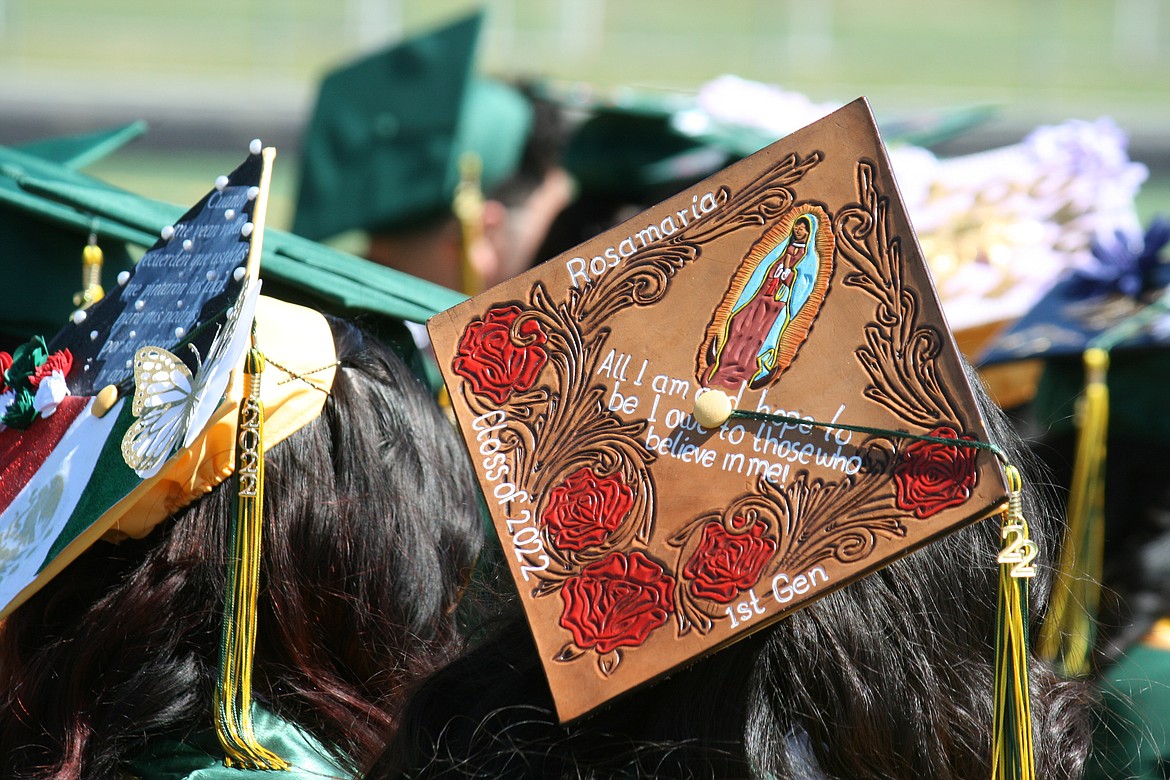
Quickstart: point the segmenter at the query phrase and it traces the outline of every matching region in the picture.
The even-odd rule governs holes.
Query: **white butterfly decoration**
[[[121,449],[124,460],[143,479],[154,476],[178,446],[188,447],[200,433],[218,407],[229,383],[232,370],[237,366],[247,345],[259,294],[259,284],[245,281],[246,289],[242,291],[228,313],[227,320],[217,333],[210,350],[194,376],[178,356],[161,347],[143,346],[136,351],[134,361],[135,388],[132,411],[137,418],[123,437]]]

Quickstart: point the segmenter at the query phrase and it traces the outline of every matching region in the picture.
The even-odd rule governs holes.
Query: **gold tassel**
[[[471,253],[474,246],[482,237],[483,229],[484,198],[481,187],[481,180],[483,164],[479,155],[473,152],[464,152],[460,159],[460,169],[461,179],[455,190],[452,209],[460,224],[462,240],[461,266],[463,293],[473,296],[483,291],[483,281],[471,262]]]
[[[103,253],[97,242],[96,234],[90,234],[87,245],[83,248],[82,290],[74,295],[74,305],[83,308],[87,308],[104,297],[104,290],[101,284],[101,274],[104,258]]]
[[[1100,584],[1103,567],[1105,471],[1109,405],[1107,378],[1109,356],[1105,349],[1091,348],[1084,352],[1086,383],[1079,410],[1079,434],[1067,512],[1068,525],[1055,578],[1051,607],[1041,630],[1038,647],[1041,656],[1050,661],[1066,676],[1081,676],[1089,673],[1092,650],[1095,642],[1095,624],[1100,598]]]
[[[265,361],[263,354],[253,345],[246,358],[244,398],[239,409],[236,449],[237,511],[231,531],[229,569],[221,643],[220,677],[216,693],[216,732],[224,751],[226,766],[250,769],[283,770],[290,768],[286,762],[259,744],[255,735],[251,715],[252,693],[252,668],[256,634],[264,478],[263,407],[260,396],[261,377]]]
[[[1035,771],[1030,704],[1028,658],[1028,579],[1036,573],[1032,564],[1038,549],[1029,537],[1027,524],[1022,511],[1022,482],[1018,469],[1009,465],[1006,470],[1010,494],[1008,508],[1002,516],[1001,537],[1004,543],[999,554],[998,620],[996,642],[995,687],[992,769],[992,780],[1035,780]]]

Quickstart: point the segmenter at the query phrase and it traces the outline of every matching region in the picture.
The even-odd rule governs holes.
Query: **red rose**
[[[690,581],[691,592],[697,597],[710,599],[720,603],[728,603],[737,597],[739,593],[756,585],[764,566],[774,553],[777,546],[776,541],[765,536],[767,525],[758,520],[743,533],[729,532],[721,522],[712,521],[705,526],[699,546],[684,566],[683,573]],[[747,519],[735,517],[732,524],[738,528],[747,524]]]
[[[29,379],[29,384],[34,388],[38,387],[43,379],[49,376],[55,371],[59,371],[64,375],[68,374],[72,366],[72,355],[68,349],[64,349],[50,355],[43,364],[36,369]]]
[[[484,396],[501,405],[514,393],[530,390],[548,359],[548,354],[542,345],[547,342],[547,337],[536,319],[527,319],[518,327],[519,343],[513,340],[511,328],[522,312],[516,305],[490,309],[483,319],[474,321],[467,326],[461,339],[453,365],[454,371],[467,379],[476,395]]]
[[[620,472],[604,477],[598,477],[590,467],[582,467],[550,491],[548,504],[541,517],[547,527],[552,543],[558,548],[578,551],[602,544],[629,514],[633,506],[633,491],[625,482]]]
[[[570,631],[576,646],[587,649],[595,646],[597,653],[604,654],[622,646],[636,646],[642,644],[651,632],[665,623],[674,609],[673,597],[674,579],[664,573],[663,568],[640,552],[629,553],[617,552],[584,568],[579,575],[566,581],[561,590],[564,609],[559,624]]]
[[[13,359],[10,353],[0,351],[0,392],[5,392],[8,388],[6,373],[13,363]]]
[[[899,509],[910,511],[920,519],[931,516],[947,508],[961,505],[967,501],[976,482],[976,451],[972,448],[927,441],[915,441],[906,448],[895,470],[896,502]],[[929,436],[959,440],[959,434],[952,428],[943,426],[931,432]],[[964,440],[974,440],[965,436]]]

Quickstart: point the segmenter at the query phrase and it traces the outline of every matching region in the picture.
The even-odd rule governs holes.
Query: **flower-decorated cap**
[[[0,191],[21,203],[0,202],[0,264],[5,269],[6,283],[0,287],[0,350],[10,351],[34,335],[52,333],[61,327],[76,308],[92,301],[104,285],[110,285],[118,273],[134,266],[125,242],[116,240],[96,241],[100,222],[94,218],[91,224],[59,229],[46,211],[53,207],[34,194],[23,192],[18,183],[20,177],[51,169],[76,181],[84,178],[73,172],[109,154],[146,130],[142,122],[87,134],[47,139],[12,148],[0,148]]]
[[[437,30],[414,37],[333,71],[324,78],[305,139],[294,233],[319,241],[349,230],[401,229],[451,211],[465,152],[479,157],[481,190],[490,191],[517,171],[533,119],[531,107],[521,94],[501,82],[473,75],[473,61],[483,17],[480,11]]]
[[[429,320],[432,342],[541,657],[561,720],[569,720],[751,632],[959,527],[1003,510],[1009,491],[898,192],[868,104],[860,99],[556,258]]]
[[[232,473],[234,418],[227,436],[213,433],[224,415],[221,402],[231,391],[254,319],[275,340],[265,318],[256,315],[259,285],[257,273],[271,149],[262,152],[257,141],[248,160],[230,175],[220,177],[213,192],[169,227],[133,270],[120,273],[103,299],[86,309],[77,309],[63,329],[50,339],[35,337],[11,353],[0,354],[3,373],[0,460],[0,615],[13,610],[98,538],[112,531],[139,536]],[[324,365],[331,362],[332,340],[318,315],[296,338],[305,353]],[[317,406],[307,419],[315,417],[326,394],[315,387],[295,393]],[[295,424],[277,423],[270,438],[278,441],[307,420]],[[304,366],[295,356],[281,356],[284,366]],[[323,327],[329,348],[323,353],[319,334]],[[304,319],[288,319],[281,327],[294,327]]]
[[[1036,128],[1020,143],[970,155],[940,159],[922,148],[893,149],[892,157],[899,184],[952,327],[956,330],[965,353],[972,359],[982,352],[993,335],[1028,312],[1067,269],[1090,264],[1093,241],[1110,241],[1117,230],[1130,232],[1138,226],[1134,198],[1148,171],[1144,165],[1129,160],[1126,135],[1110,119],[1091,122],[1077,120]]]
[[[982,371],[1010,370],[1015,364],[1039,364],[1032,410],[1038,422],[1048,430],[1069,431],[1074,421],[1071,404],[1084,385],[1083,354],[1096,347],[1111,355],[1110,384],[1113,394],[1112,429],[1142,438],[1163,439],[1170,435],[1170,425],[1165,424],[1163,383],[1157,378],[1170,376],[1167,346],[1170,342],[1170,231],[1170,221],[1158,217],[1141,233],[1121,231],[1093,243],[1091,260],[1066,271],[1053,286],[1024,316],[996,336],[977,360]]]
[[[1078,356],[1098,338],[1111,329],[1128,322],[1164,295],[1170,284],[1170,253],[1165,252],[1170,240],[1170,220],[1163,217],[1154,220],[1142,235],[1121,229],[1092,243],[1090,258],[1078,266],[1067,270],[1056,283],[1027,313],[997,336],[978,358],[982,366],[1018,360]],[[1170,320],[1153,310],[1151,322],[1136,324],[1131,332],[1119,333],[1110,349],[1140,349],[1154,347],[1170,341]]]
[[[230,175],[217,177],[214,189],[180,219],[160,230],[161,236],[132,269],[119,274],[114,289],[92,305],[74,312],[69,323],[49,341],[39,336],[0,357],[0,617],[9,614],[100,538],[140,537],[235,473],[235,516],[230,527],[220,673],[215,699],[215,725],[228,765],[278,770],[289,765],[257,743],[251,720],[251,674],[262,518],[264,447],[275,445],[320,415],[332,385],[336,359],[331,330],[321,313],[259,296],[259,263],[273,151],[253,140],[247,160]],[[35,181],[21,179],[21,188],[35,187]]]
[[[242,354],[256,302],[256,260],[248,264],[263,165],[260,151],[175,225],[169,227],[133,271],[122,272],[108,295],[88,309],[78,309],[64,328],[49,340],[37,336],[0,360],[4,367],[0,445],[4,451],[0,523],[4,562],[0,586],[0,615],[11,611],[110,528],[135,494],[147,494],[170,457],[190,444],[201,431],[224,394],[231,373]]]

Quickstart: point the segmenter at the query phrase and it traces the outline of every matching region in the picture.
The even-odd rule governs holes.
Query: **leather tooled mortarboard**
[[[533,633],[561,720],[569,720],[746,635],[963,525],[1003,510],[1009,491],[899,196],[869,106],[860,99],[537,268],[430,319],[429,331],[459,422]],[[726,408],[712,419],[707,399],[719,400]]]

